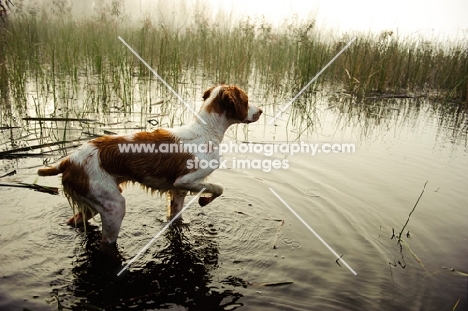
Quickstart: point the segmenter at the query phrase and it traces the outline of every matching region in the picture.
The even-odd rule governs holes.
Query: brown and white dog
[[[184,199],[188,191],[199,192],[204,188],[212,196],[199,198],[199,205],[204,206],[223,193],[222,185],[203,182],[217,167],[212,165],[197,166],[192,164],[202,161],[209,163],[219,163],[220,159],[218,147],[222,140],[225,132],[230,125],[237,123],[248,123],[257,121],[262,113],[261,109],[249,104],[247,94],[236,86],[219,85],[206,90],[203,95],[204,102],[198,114],[206,123],[205,125],[197,116],[190,124],[177,128],[160,128],[153,131],[117,136],[105,136],[92,140],[54,166],[37,170],[39,176],[50,176],[62,173],[63,190],[74,210],[78,209],[79,213],[67,222],[73,225],[82,222],[98,213],[102,216],[102,245],[115,245],[125,213],[125,200],[121,193],[122,189],[120,185],[129,182],[137,182],[153,191],[166,192],[171,200],[168,209],[172,218],[183,208]],[[122,152],[122,146],[131,144],[152,144],[156,150],[163,144],[169,145],[192,144],[200,146],[210,144],[212,148],[208,153],[204,147],[202,152],[180,152],[175,153],[157,152]]]

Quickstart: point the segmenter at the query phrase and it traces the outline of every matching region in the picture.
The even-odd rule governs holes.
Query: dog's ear
[[[243,121],[247,118],[248,110],[248,95],[239,88],[235,86],[225,86],[220,92],[220,103],[224,109],[227,118],[233,120]]]
[[[214,88],[215,87],[211,87],[206,90],[205,91],[203,95],[203,99],[204,101],[210,97],[211,93]]]
[[[247,118],[248,110],[248,96],[239,87],[233,86],[221,85],[215,98],[209,104],[206,108],[208,112],[214,112],[220,114],[225,114],[228,119],[237,121],[242,122]],[[212,94],[214,87],[206,90],[203,96],[205,102]]]

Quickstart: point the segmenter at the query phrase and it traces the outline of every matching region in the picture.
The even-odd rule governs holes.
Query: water
[[[86,231],[69,227],[63,223],[72,213],[65,198],[20,188],[0,187],[1,202],[0,237],[0,310],[107,309],[242,310],[452,310],[468,309],[467,286],[468,258],[466,225],[468,221],[466,189],[468,185],[466,173],[468,167],[466,114],[456,105],[431,103],[423,100],[388,100],[359,104],[341,96],[333,99],[324,97],[316,102],[305,100],[300,105],[315,105],[314,114],[306,115],[296,105],[272,125],[267,124],[275,113],[271,106],[264,105],[265,114],[259,122],[228,131],[225,141],[248,141],[279,144],[283,142],[334,143],[353,143],[356,147],[355,153],[286,154],[278,151],[272,155],[225,153],[227,168],[217,170],[209,180],[224,184],[225,193],[203,209],[195,204],[185,211],[183,224],[169,229],[136,261],[119,278],[116,273],[165,226],[165,198],[147,194],[137,186],[126,188],[127,213],[118,241],[121,260],[109,261],[99,253],[100,223],[93,221]],[[2,178],[1,183],[34,182],[36,169],[42,165],[43,157],[27,157],[0,161],[2,175],[16,168],[18,175]],[[2,149],[11,148],[11,134],[17,144],[24,147],[40,128],[30,121],[28,129],[2,130]],[[234,169],[235,159],[288,161],[289,167],[267,172],[261,169]],[[272,194],[270,187],[358,274],[355,275]],[[133,132],[135,124],[149,127],[145,121],[125,124],[114,121],[122,119],[105,116],[115,122],[115,133]],[[87,138],[79,131],[83,126],[74,122],[56,137],[60,140],[64,131],[71,138]],[[424,192],[403,232],[401,246],[391,235],[400,233],[427,180]],[[39,185],[60,186],[59,178],[38,178]],[[91,125],[91,129],[103,130],[99,126]],[[305,121],[299,123],[299,114]]]

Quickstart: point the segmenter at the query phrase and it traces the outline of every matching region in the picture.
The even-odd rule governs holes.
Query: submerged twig
[[[58,117],[25,117],[21,119],[25,121],[71,121],[90,122],[96,122],[99,120],[90,119],[78,118]]]
[[[53,152],[57,150],[51,150],[53,151],[49,151],[38,153],[14,153],[6,155],[5,155],[1,158],[6,159],[11,159],[30,158],[40,158],[56,156],[58,157],[64,155],[58,154],[54,154]],[[70,149],[68,148],[62,148],[65,149]],[[72,147],[75,148],[77,147]]]
[[[15,175],[17,173],[16,170],[14,170],[1,176],[0,177],[1,178],[2,178]]]
[[[7,130],[20,128],[22,127],[16,126],[0,126],[0,130]]]
[[[461,276],[468,277],[468,272],[465,272],[457,270],[453,268],[452,268],[448,270],[450,270],[450,271],[455,273],[456,274]],[[449,269],[446,267],[441,267],[444,269]]]
[[[410,247],[404,240],[400,240],[410,253],[415,259],[423,268],[428,274],[431,278],[432,276],[432,275],[426,268],[423,263],[416,254],[412,251]]]
[[[279,234],[281,228],[284,224],[284,220],[282,220],[278,228],[276,233],[275,238],[273,245],[272,249],[273,248],[274,249],[278,248],[276,246],[276,244]]]
[[[280,222],[285,221],[281,219],[267,218],[260,218],[258,219],[273,221]],[[250,214],[240,211],[234,211],[239,214],[248,216],[254,218],[258,218],[258,217],[250,215]]]
[[[341,256],[335,260],[336,264],[341,267],[340,262],[339,264],[339,260],[343,257],[343,255],[339,255]]]
[[[87,140],[90,138],[84,138],[80,139],[70,140],[66,140],[55,142],[53,142],[41,144],[25,147],[18,148],[10,150],[2,151],[0,153],[0,159],[4,158],[4,157],[14,153],[28,151],[49,147],[57,145],[85,141],[83,140]]]
[[[258,286],[262,286],[269,287],[276,286],[289,285],[295,283],[291,281],[285,281],[283,282],[274,282],[258,284]]]
[[[407,225],[409,221],[411,216],[419,202],[425,190],[426,185],[427,185],[428,182],[427,179],[423,187],[422,191],[415,204],[407,219],[407,220],[400,232],[398,236],[398,240],[399,242],[401,241],[401,237],[405,228]]]
[[[397,243],[398,243],[400,249],[400,253],[403,261],[404,261],[403,253],[403,246],[405,246],[410,253],[414,258],[423,268],[428,274],[430,276],[432,276],[429,272],[425,267],[423,263],[416,254],[412,251],[410,247],[402,238],[403,233],[406,227],[409,222],[411,216],[419,202],[425,190],[425,189],[428,182],[427,180],[424,185],[420,195],[417,200],[413,208],[409,214],[407,219],[399,234],[395,235],[394,229],[392,227],[392,235],[391,239],[396,238],[394,239],[398,239]],[[407,267],[405,262],[403,262],[403,264],[398,261],[398,264],[403,268]],[[410,237],[409,230],[406,235],[408,239]]]
[[[18,183],[0,183],[0,187],[8,187],[25,188],[30,189],[41,192],[48,193],[54,195],[58,195],[60,190],[56,187],[54,187],[44,186],[36,184]]]

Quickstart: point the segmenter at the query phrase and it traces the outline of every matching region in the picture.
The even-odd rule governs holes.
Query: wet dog
[[[188,192],[200,192],[202,189],[211,196],[199,198],[199,205],[204,206],[222,194],[223,188],[218,184],[204,182],[205,178],[215,170],[220,160],[218,147],[228,127],[237,123],[248,123],[257,121],[262,113],[261,109],[248,103],[248,95],[237,86],[218,85],[205,91],[203,95],[204,102],[198,114],[189,124],[178,128],[160,128],[153,131],[117,136],[104,136],[90,141],[54,166],[37,170],[39,176],[53,176],[61,173],[64,192],[73,208],[80,212],[67,222],[75,226],[98,213],[102,216],[102,245],[115,245],[125,213],[125,199],[122,195],[121,185],[128,182],[136,182],[154,191],[164,192],[169,196],[168,217],[174,217],[183,207],[184,199]],[[177,152],[162,152],[162,146],[211,146],[211,150],[177,150]],[[204,161],[211,165],[196,165]]]

